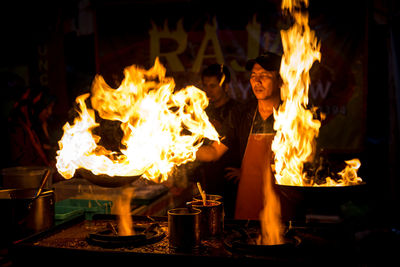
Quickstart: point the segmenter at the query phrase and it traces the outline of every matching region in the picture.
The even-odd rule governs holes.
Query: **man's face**
[[[204,76],[202,80],[203,88],[208,98],[211,103],[214,103],[219,101],[225,97],[226,93],[223,87],[219,85],[219,81],[216,76]]]
[[[261,67],[259,64],[255,63],[253,67],[251,72],[250,81],[252,88],[254,94],[258,100],[266,100],[272,97],[279,96],[279,91],[280,83],[279,76],[277,71],[268,71]]]

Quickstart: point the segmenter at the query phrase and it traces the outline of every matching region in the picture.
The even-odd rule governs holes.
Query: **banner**
[[[290,27],[290,21],[281,14],[280,3],[271,1],[250,1],[246,3],[238,3],[236,7],[231,3],[224,1],[181,2],[143,1],[136,3],[103,4],[96,7],[97,70],[111,86],[117,88],[123,77],[123,68],[135,64],[149,69],[157,56],[167,69],[167,75],[174,77],[177,90],[191,84],[201,88],[200,73],[208,65],[214,63],[225,64],[231,71],[230,95],[243,103],[253,96],[249,81],[249,74],[244,67],[247,60],[256,57],[264,51],[271,51],[282,55],[280,30]],[[333,151],[355,152],[361,150],[364,142],[365,124],[366,89],[365,80],[366,68],[364,58],[364,47],[365,13],[362,8],[357,8],[358,15],[350,16],[351,10],[343,16],[337,14],[338,7],[332,9],[327,3],[318,3],[310,2],[310,27],[315,31],[321,43],[322,62],[315,62],[311,71],[310,102],[326,115],[320,130],[319,143],[322,148]],[[346,21],[337,21],[341,17]],[[352,24],[353,19],[358,22]]]

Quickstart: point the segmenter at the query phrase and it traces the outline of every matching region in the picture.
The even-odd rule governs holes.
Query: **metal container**
[[[211,200],[218,201],[222,203],[223,203],[223,197],[220,195],[210,194],[206,194],[206,200]],[[193,200],[199,201],[203,199],[202,198],[201,194],[194,195]]]
[[[169,242],[169,246],[174,249],[179,250],[190,250],[198,248],[200,245],[201,240],[200,237],[200,218],[201,210],[197,209],[189,208],[176,208],[168,211],[168,222]]]
[[[18,167],[13,167],[2,169],[1,173],[3,181],[3,188],[38,188],[41,184],[42,179],[46,171],[50,170],[51,172],[44,187],[45,188],[50,188],[52,184],[52,175],[53,171],[50,167],[40,166],[16,166]]]
[[[225,218],[224,200],[222,196],[221,195],[211,194],[206,194],[206,200],[209,200],[221,202],[223,211],[223,218]],[[193,196],[193,201],[202,201],[202,197],[201,194],[200,194]]]
[[[50,229],[54,224],[54,214],[55,210],[54,191],[44,189],[38,197],[34,197],[38,191],[37,189],[5,189],[0,191],[0,205],[2,208],[2,218],[0,221],[0,226],[1,246],[6,245],[12,242],[30,235]]]
[[[206,200],[206,205],[203,204],[203,201],[195,201],[191,202],[192,207],[201,210],[201,220],[200,229],[202,239],[207,239],[216,238],[222,235],[224,228],[224,217],[223,206],[221,202],[212,200]]]

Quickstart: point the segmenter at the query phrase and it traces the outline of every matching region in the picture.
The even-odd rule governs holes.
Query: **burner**
[[[260,231],[259,230],[240,228],[232,229],[231,233],[226,236],[224,240],[224,245],[232,252],[249,255],[268,256],[280,256],[287,255],[293,252],[301,243],[301,239],[297,236],[289,232],[284,236],[285,243],[281,244],[271,245],[259,245],[257,240],[259,239]]]
[[[134,230],[135,234],[127,236],[119,236],[115,226],[109,223],[106,229],[101,230],[94,233],[90,233],[87,238],[88,243],[102,247],[107,248],[130,247],[137,247],[149,244],[155,243],[161,240],[165,237],[165,233],[162,229],[158,223],[153,223],[149,225],[135,225]]]

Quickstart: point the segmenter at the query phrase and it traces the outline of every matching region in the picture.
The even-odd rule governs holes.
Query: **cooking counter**
[[[98,264],[102,265],[124,263],[133,264],[137,263],[149,265],[160,264],[188,265],[194,263],[201,264],[250,264],[295,265],[316,265],[320,266],[335,265],[348,265],[352,266],[365,265],[371,260],[381,262],[393,258],[384,256],[391,255],[390,252],[398,248],[398,244],[387,251],[386,248],[394,245],[386,239],[379,240],[387,243],[373,243],[374,239],[368,240],[368,238],[360,239],[361,232],[354,233],[347,225],[339,224],[317,224],[291,225],[290,232],[302,242],[289,249],[284,247],[272,249],[267,246],[262,246],[255,248],[235,245],[237,233],[244,230],[248,233],[259,231],[258,221],[247,221],[229,220],[225,222],[224,237],[202,241],[200,248],[189,251],[177,251],[169,247],[167,217],[132,216],[134,224],[157,224],[165,235],[159,240],[146,244],[117,247],[110,247],[93,244],[88,238],[89,234],[104,228],[107,223],[115,222],[115,215],[99,215],[88,221],[82,216],[63,225],[59,225],[48,231],[23,240],[14,246],[12,250],[12,258],[16,266],[26,266],[34,260],[44,259],[50,256],[58,260],[63,264]],[[385,249],[385,255],[379,254]]]
[[[129,186],[135,191],[131,203],[131,214],[136,215],[150,215],[161,216],[166,215],[168,210],[174,207],[183,205],[192,198],[192,186],[187,186],[176,193],[175,188],[169,188],[161,184],[155,184],[143,179],[138,179]],[[76,178],[59,182],[53,185],[54,188],[56,201],[58,202],[70,199],[87,199],[95,201],[109,201],[114,204],[118,198],[126,187],[120,187],[110,188],[98,186],[91,183],[85,179]]]
[[[89,237],[112,224],[116,225],[116,217],[112,214],[97,214],[89,219],[84,214],[56,225],[48,230],[16,242],[10,249],[8,255],[13,266],[27,266],[36,263],[52,266],[59,264],[81,265],[122,265],[145,264],[149,266],[171,264],[175,266],[202,265],[208,264],[225,266],[229,264],[242,265],[246,264],[278,265],[353,266],[382,266],[386,263],[399,263],[397,255],[400,250],[400,232],[395,224],[387,222],[375,214],[365,215],[358,215],[353,218],[338,216],[309,216],[305,222],[293,221],[286,224],[286,235],[296,241],[293,246],[261,246],[241,241],[259,234],[260,228],[258,221],[246,221],[225,219],[223,236],[208,240],[202,240],[199,248],[188,251],[177,251],[169,246],[166,210],[182,205],[182,201],[193,198],[189,185],[187,195],[181,192],[174,200],[174,193],[170,191],[148,198],[147,202],[139,202],[138,208],[132,210],[133,225],[156,225],[161,234],[150,242],[117,246],[110,246],[94,242]],[[95,195],[101,199],[119,194],[118,188],[106,189],[83,185],[84,179],[59,184],[56,190],[58,200],[74,197],[79,198],[86,194]],[[352,214],[362,213],[354,204],[346,208]],[[370,224],[370,218],[375,218],[380,224]],[[72,184],[77,182],[81,185]]]
[[[106,262],[120,261],[128,257],[130,262],[146,259],[146,263],[150,264],[155,263],[164,264],[170,260],[174,261],[178,260],[174,256],[179,256],[179,259],[187,257],[193,258],[211,260],[226,259],[231,257],[231,253],[224,249],[221,240],[217,240],[203,241],[201,249],[185,252],[179,252],[169,247],[168,238],[168,225],[166,217],[157,217],[133,216],[134,223],[139,224],[148,224],[156,222],[165,234],[160,241],[140,246],[133,245],[114,248],[110,248],[90,243],[87,236],[92,232],[104,228],[107,223],[114,221],[113,215],[100,215],[95,217],[93,221],[84,220],[78,221],[66,227],[61,227],[53,232],[44,235],[38,238],[32,238],[22,242],[16,246],[19,255],[21,253],[36,254],[46,253],[56,254],[63,258],[69,259],[82,256],[81,260],[87,261],[91,263],[97,262],[102,264]],[[18,264],[21,259],[17,259]]]

